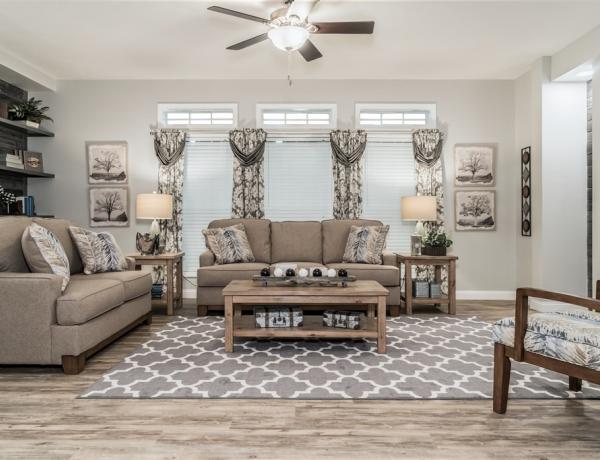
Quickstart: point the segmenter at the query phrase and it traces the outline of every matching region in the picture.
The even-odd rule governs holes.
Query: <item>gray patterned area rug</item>
[[[82,393],[81,398],[232,398],[299,399],[491,399],[492,383],[493,349],[489,324],[476,319],[451,316],[414,315],[388,319],[388,348],[386,354],[377,354],[374,341],[236,341],[234,353],[224,354],[224,330],[222,317],[177,318],[131,355]],[[511,374],[511,398],[600,398],[600,387],[585,384],[583,393],[568,392],[567,377],[525,364],[516,363]]]

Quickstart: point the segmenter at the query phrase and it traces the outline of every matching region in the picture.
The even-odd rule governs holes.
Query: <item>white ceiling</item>
[[[283,78],[287,73],[287,56],[267,41],[241,51],[226,51],[227,46],[266,31],[266,27],[260,24],[207,11],[207,7],[214,4],[264,17],[281,3],[270,1],[192,1],[36,0],[0,0],[0,50],[57,79],[162,79]],[[296,52],[292,61],[292,72],[295,78],[512,79],[523,73],[538,57],[553,54],[600,24],[600,1],[451,1],[344,1],[321,0],[309,18],[315,21],[376,20],[373,36],[316,35],[311,38],[325,57],[307,64]]]

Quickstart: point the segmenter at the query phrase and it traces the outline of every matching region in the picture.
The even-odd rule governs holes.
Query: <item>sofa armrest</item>
[[[202,267],[211,266],[215,264],[215,258],[213,253],[209,250],[205,250],[204,252],[200,254],[199,261],[199,266]]]
[[[135,265],[136,265],[134,257],[126,257],[127,265],[127,269],[128,271],[132,271],[135,270]]]
[[[35,273],[15,273],[1,272],[0,280],[0,363],[29,364],[41,364],[50,363],[51,343],[51,325],[56,324],[56,302],[61,293],[62,280],[58,275]]]
[[[383,251],[382,256],[383,261],[383,265],[399,266],[398,265],[397,260],[397,256],[394,252],[390,251]]]

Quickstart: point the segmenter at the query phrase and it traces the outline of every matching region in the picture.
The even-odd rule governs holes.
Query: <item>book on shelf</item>
[[[20,214],[25,215],[31,217],[35,215],[35,211],[34,196],[20,196],[16,197],[17,203],[17,210]]]
[[[8,161],[1,161],[0,159],[0,166],[11,167],[9,168],[18,169],[25,169],[25,167],[23,163],[19,163]]]

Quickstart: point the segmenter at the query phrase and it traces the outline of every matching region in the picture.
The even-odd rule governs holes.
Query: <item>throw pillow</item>
[[[352,226],[349,235],[343,257],[343,262],[350,263],[382,264],[382,254],[386,243],[386,239],[389,229],[389,225],[383,226]]]
[[[83,264],[83,270],[85,274],[90,274],[106,272],[122,271],[127,269],[127,261],[117,243],[113,235],[107,232],[97,233],[80,227],[70,226],[69,230],[76,245]]]
[[[244,225],[240,223],[229,227],[204,229],[202,231],[206,241],[206,246],[215,255],[215,265],[235,263],[254,262],[255,260],[252,250],[249,244]]]
[[[21,241],[23,253],[30,270],[35,273],[52,273],[62,277],[62,291],[65,290],[70,280],[70,268],[68,259],[63,247],[57,237],[49,230],[35,223],[33,223],[27,227],[23,233]]]

